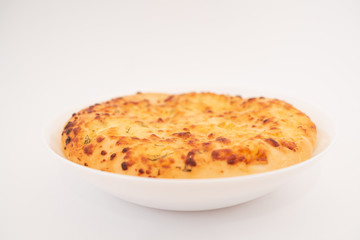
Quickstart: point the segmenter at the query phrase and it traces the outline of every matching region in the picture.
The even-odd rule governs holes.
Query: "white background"
[[[0,239],[278,239],[360,239],[360,86],[360,1],[201,1],[197,0],[139,1],[87,1],[75,0],[53,1],[2,1],[0,3],[0,144],[1,148],[0,175]],[[181,86],[197,89],[226,86],[240,89],[249,84],[263,88],[275,89],[312,103],[330,113],[338,122],[338,135],[336,143],[319,165],[265,197],[234,207],[218,210],[199,212],[173,212],[145,208],[128,203],[106,194],[78,178],[60,170],[44,145],[42,131],[47,122],[59,112],[89,101],[113,97],[126,93]]]

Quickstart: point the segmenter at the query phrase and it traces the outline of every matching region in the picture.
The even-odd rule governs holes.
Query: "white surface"
[[[333,145],[336,138],[336,127],[330,116],[324,113],[319,109],[309,104],[288,97],[283,99],[291,103],[309,116],[317,124],[317,140],[314,151],[313,157],[299,164],[274,171],[253,175],[227,178],[207,179],[164,179],[142,178],[105,172],[92,169],[72,162],[67,160],[62,152],[61,135],[65,124],[74,111],[73,108],[61,114],[49,122],[45,128],[44,137],[49,150],[53,154],[51,159],[61,162],[65,171],[83,179],[89,182],[108,193],[130,202],[149,207],[166,210],[188,211],[212,210],[237,205],[261,197],[275,190],[302,172],[307,171],[315,164],[324,157]],[[256,91],[244,90],[248,96],[258,96],[259,90],[263,96],[275,96],[277,95],[259,87]],[[215,88],[210,91],[217,92],[235,95],[239,92],[236,86],[233,88],[221,91]],[[178,94],[187,90],[178,89]],[[201,91],[204,89],[192,89],[197,91]],[[91,101],[87,106],[95,104]],[[75,111],[79,111],[83,107],[79,107]]]
[[[355,1],[137,1],[0,1],[0,100],[1,106],[0,143],[2,154],[0,165],[0,239],[214,239],[360,239],[360,175],[359,128],[360,106],[359,88],[360,72],[360,3]],[[160,211],[129,204],[102,192],[65,172],[61,172],[46,150],[41,140],[41,128],[53,116],[72,105],[76,106],[91,98],[100,99],[104,96],[116,96],[120,88],[129,91],[144,91],[170,85],[203,86],[241,85],[245,83],[269,86],[314,103],[338,118],[339,132],[336,144],[319,166],[293,180],[279,190],[257,200],[227,209],[192,213]]]

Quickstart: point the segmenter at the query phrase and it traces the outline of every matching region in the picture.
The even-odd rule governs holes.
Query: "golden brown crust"
[[[309,117],[286,102],[275,99],[255,98],[244,99],[239,96],[222,95],[211,93],[191,93],[175,95],[153,93],[139,94],[117,98],[100,104],[96,104],[73,114],[65,126],[62,135],[62,142],[65,156],[73,162],[97,169],[116,173],[146,177],[163,178],[209,178],[237,176],[269,171],[292,165],[308,159],[312,154],[316,138],[316,127]]]

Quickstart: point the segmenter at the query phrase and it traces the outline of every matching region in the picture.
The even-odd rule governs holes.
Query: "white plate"
[[[311,117],[317,127],[318,133],[318,138],[313,156],[312,158],[301,163],[285,168],[269,172],[245,176],[227,178],[205,179],[157,179],[123,175],[100,171],[79,165],[65,159],[61,147],[61,133],[64,125],[73,112],[80,110],[82,107],[74,109],[63,114],[51,121],[45,132],[45,136],[46,142],[55,159],[61,162],[67,171],[70,171],[88,181],[101,189],[122,199],[130,202],[149,207],[160,209],[190,211],[216,209],[231,206],[249,201],[264,195],[274,190],[282,184],[287,182],[290,178],[310,167],[313,163],[323,157],[325,153],[333,142],[335,138],[335,127],[330,118],[324,113],[312,105],[287,97],[272,94],[265,91],[256,91],[229,89],[226,91],[214,91],[220,93],[239,94],[245,97],[256,96],[275,97],[275,96],[292,104]],[[109,96],[106,100],[116,96]],[[89,106],[96,102],[90,102]],[[182,92],[180,91],[170,91],[173,92]]]

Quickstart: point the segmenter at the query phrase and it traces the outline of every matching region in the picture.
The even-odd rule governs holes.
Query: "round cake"
[[[127,175],[156,178],[176,178],[185,179],[231,177],[271,171],[299,163],[311,157],[316,139],[316,126],[307,115],[286,102],[280,100],[261,97],[249,98],[211,93],[197,93],[193,92],[183,94],[143,93],[116,98],[108,101],[90,106],[73,114],[65,126],[61,136],[64,155],[71,161],[98,170]]]

